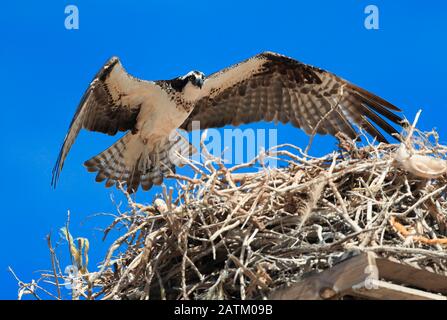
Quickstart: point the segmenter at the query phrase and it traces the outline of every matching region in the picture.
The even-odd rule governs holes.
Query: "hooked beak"
[[[201,89],[204,83],[204,79],[198,78],[196,81],[196,85]]]

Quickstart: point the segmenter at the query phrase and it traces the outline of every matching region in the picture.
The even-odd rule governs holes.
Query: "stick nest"
[[[196,174],[192,177],[172,175],[177,181],[179,192],[164,188],[162,194],[150,205],[136,204],[127,193],[130,211],[118,215],[106,232],[124,226],[126,231],[111,246],[98,272],[83,272],[76,293],[77,297],[96,299],[255,299],[268,298],[272,291],[297,281],[306,275],[320,272],[359,252],[373,251],[378,255],[436,273],[447,274],[447,253],[445,249],[447,229],[446,175],[444,165],[447,147],[438,144],[436,133],[423,134],[413,129],[401,145],[371,144],[361,148],[343,136],[339,136],[339,150],[321,158],[312,158],[293,145],[282,145],[260,155],[251,162],[229,168],[219,159],[205,153],[207,160],[204,164],[188,162]],[[285,165],[277,169],[262,167],[266,156],[276,158]],[[409,171],[408,160],[422,161],[414,172]],[[398,157],[403,147],[407,158]],[[48,278],[58,272],[48,272]],[[255,166],[258,170],[246,171]],[[421,174],[423,168],[428,175]]]

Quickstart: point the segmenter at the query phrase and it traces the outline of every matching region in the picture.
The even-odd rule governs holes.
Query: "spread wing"
[[[53,171],[52,185],[55,186],[67,155],[79,132],[83,128],[93,131],[114,135],[119,131],[125,131],[134,129],[142,102],[147,98],[151,88],[156,87],[153,83],[137,79],[129,75],[122,66],[118,58],[113,57],[104,65],[94,78],[83,96],[70,125],[67,135],[66,135]]]
[[[358,125],[380,141],[387,142],[385,138],[373,124],[374,123],[391,135],[398,132],[384,118],[401,125],[402,119],[391,111],[401,111],[396,107],[379,97],[356,86],[324,70],[301,63],[293,59],[275,53],[265,52],[207,77],[203,86],[204,94],[197,102],[194,109],[182,126],[185,130],[192,130],[192,121],[200,121],[200,128],[221,127],[227,125],[236,125],[260,121],[279,121],[283,123],[290,123],[295,126],[304,129],[307,134],[329,134],[334,135],[341,131],[354,139],[357,135],[352,123]]]

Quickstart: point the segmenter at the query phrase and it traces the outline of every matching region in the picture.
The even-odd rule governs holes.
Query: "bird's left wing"
[[[152,82],[140,80],[131,76],[125,71],[117,57],[111,57],[99,71],[93,79],[90,85],[84,94],[73,118],[68,131],[66,135],[53,171],[52,185],[55,186],[67,155],[78,134],[82,128],[93,131],[114,135],[119,131],[125,131],[134,129],[141,106],[144,100],[149,98],[152,91],[160,88]]]
[[[199,121],[201,129],[230,125],[236,125],[260,121],[279,121],[283,123],[289,122],[293,125],[304,129],[306,133],[313,134],[317,133],[334,135],[341,131],[354,139],[357,134],[351,123],[356,124],[381,141],[387,140],[371,122],[376,124],[389,134],[397,133],[396,129],[383,119],[382,116],[397,124],[401,124],[402,119],[391,111],[400,111],[397,107],[375,95],[352,84],[324,70],[304,64],[285,56],[269,52],[265,52],[233,66],[211,75],[206,79],[202,89],[204,94],[197,102],[191,114],[181,127],[191,131],[193,121]]]

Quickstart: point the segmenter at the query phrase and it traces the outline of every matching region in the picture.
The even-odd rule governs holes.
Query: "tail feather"
[[[191,154],[193,148],[185,139],[178,134],[172,139],[167,138],[153,143],[144,144],[139,136],[128,133],[109,148],[84,163],[89,172],[98,172],[95,180],[98,182],[106,181],[104,186],[109,187],[121,183],[127,187],[127,191],[131,193],[138,191],[139,184],[145,190],[149,190],[154,184],[159,185],[163,182],[163,178],[170,173],[175,173],[175,167],[180,164],[172,154],[178,152],[184,154],[186,149]]]

